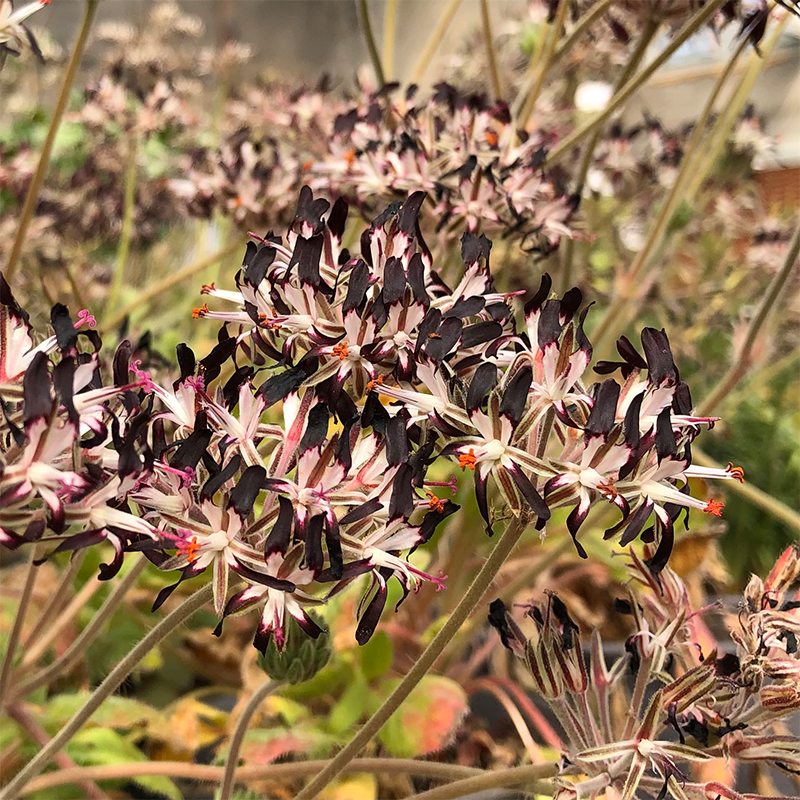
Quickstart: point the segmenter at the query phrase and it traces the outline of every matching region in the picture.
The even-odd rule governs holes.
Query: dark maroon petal
[[[481,259],[485,259],[488,264],[492,243],[486,236],[482,234],[478,237],[471,233],[466,232],[462,235],[461,242],[461,256],[464,264],[468,266],[477,263]]]
[[[58,553],[69,552],[82,549],[105,542],[107,535],[105,529],[94,529],[74,534],[63,539],[55,549],[44,557],[35,561],[37,565],[42,563]]]
[[[130,381],[129,374],[129,363],[133,348],[129,340],[124,339],[118,346],[115,352],[112,371],[114,382],[117,386],[123,386],[128,385]]]
[[[461,336],[462,326],[461,320],[456,318],[449,318],[443,320],[437,331],[435,336],[429,337],[427,343],[425,350],[426,355],[435,363],[441,362],[453,349]]]
[[[241,464],[241,458],[237,453],[231,459],[225,467],[208,479],[201,489],[200,496],[201,501],[209,499],[229,480],[236,474]]]
[[[261,245],[257,250],[249,262],[244,272],[244,281],[256,290],[265,279],[268,269],[274,261],[277,252],[274,247],[267,245]]]
[[[563,296],[560,303],[560,321],[562,326],[572,319],[575,313],[580,306],[583,300],[582,293],[579,288],[575,287],[566,292]]]
[[[75,361],[71,356],[66,356],[55,367],[53,371],[53,382],[56,393],[67,412],[70,422],[77,425],[79,421],[79,415],[74,405],[73,398],[73,394],[75,367]]]
[[[302,284],[318,289],[322,286],[322,280],[320,272],[320,261],[325,241],[320,233],[308,239],[298,237],[290,263],[289,270],[296,264],[298,268],[298,276]]]
[[[540,286],[533,298],[525,305],[524,311],[526,316],[536,311],[538,311],[549,297],[552,285],[552,280],[548,272],[542,275]]]
[[[343,197],[339,197],[334,203],[327,220],[327,226],[333,236],[337,241],[341,241],[345,228],[349,209],[347,201]]]
[[[296,589],[295,584],[287,580],[282,580],[252,569],[236,559],[233,559],[229,565],[232,570],[252,583],[260,584],[272,589],[283,591],[289,593],[294,593]]]
[[[501,336],[503,332],[503,326],[498,322],[490,320],[486,320],[470,325],[463,329],[461,341],[461,347],[466,349],[490,342]]]
[[[312,449],[321,447],[327,437],[330,415],[328,407],[323,403],[319,402],[309,411],[307,426],[299,445],[299,453],[302,454]]]
[[[46,354],[38,352],[31,361],[23,376],[23,394],[24,398],[23,419],[26,429],[33,421],[47,417],[51,412],[53,408],[50,385],[50,376],[48,370],[50,362]]]
[[[543,306],[539,317],[538,326],[538,341],[540,349],[544,350],[546,346],[553,344],[557,342],[562,330],[562,326],[560,322],[560,302],[557,300],[548,300]]]
[[[479,314],[483,309],[485,305],[485,299],[479,295],[466,298],[459,299],[452,308],[443,315],[444,319],[455,318],[462,319]]]
[[[305,545],[305,566],[315,572],[321,571],[324,565],[324,559],[322,547],[322,535],[324,523],[324,515],[319,514],[308,520],[303,533]]]
[[[408,459],[409,451],[408,438],[406,428],[406,421],[404,417],[398,414],[387,421],[385,434],[386,448],[386,455],[389,466],[394,466],[405,463]]]
[[[253,641],[253,646],[264,656],[271,640],[272,631],[261,619],[257,626]],[[279,652],[281,649],[279,646]]]
[[[329,202],[322,198],[314,199],[312,190],[307,186],[303,186],[300,192],[295,217],[296,220],[301,220],[307,223],[312,229],[315,234],[320,233],[324,228],[323,216],[328,210],[330,206]]]
[[[430,302],[425,284],[424,271],[424,264],[420,253],[415,253],[410,260],[407,273],[408,282],[411,287],[414,299],[418,303],[426,307],[429,306]]]
[[[276,403],[283,400],[290,394],[299,388],[309,375],[304,368],[297,366],[273,376],[260,385],[256,395],[263,395],[266,404],[264,408],[268,408]]]
[[[482,517],[486,524],[486,532],[489,537],[493,536],[494,532],[491,524],[488,503],[487,495],[488,473],[482,477],[480,468],[474,469],[474,478],[476,498],[477,504]]]
[[[123,543],[119,537],[115,535],[110,535],[107,540],[113,547],[114,555],[110,564],[102,563],[99,564],[99,574],[98,579],[102,581],[110,580],[118,574],[123,564],[124,552]]]
[[[77,343],[77,337],[78,333],[69,314],[67,307],[60,303],[56,303],[51,310],[51,323],[53,327],[59,349],[63,352],[74,349]]]
[[[641,438],[640,433],[640,412],[645,393],[643,389],[639,394],[634,397],[629,406],[626,412],[624,423],[624,432],[626,444],[631,448],[637,447]]]
[[[677,452],[675,436],[671,423],[670,408],[666,406],[659,414],[657,419],[655,443],[659,464],[664,458],[675,456]]]
[[[466,407],[467,413],[471,413],[482,406],[490,390],[494,387],[497,377],[497,368],[492,362],[483,362],[476,370],[471,381],[467,395]]]
[[[208,355],[199,362],[200,369],[200,373],[204,378],[207,386],[212,381],[217,378],[220,373],[221,365],[233,355],[236,349],[237,343],[235,337],[228,337],[220,341],[212,350]]]
[[[674,413],[681,415],[690,415],[693,406],[689,387],[685,381],[679,381],[673,397],[672,406]]]
[[[627,337],[623,335],[617,340],[616,345],[617,350],[625,362],[633,368],[638,369],[647,369],[647,363],[644,358],[640,355],[636,349]]]
[[[343,316],[349,312],[358,309],[365,297],[366,293],[371,281],[370,271],[365,262],[360,258],[350,272],[347,293],[342,308],[342,312]]]
[[[675,366],[668,339],[665,331],[647,327],[642,330],[641,338],[649,372],[650,382],[657,386],[661,386],[666,381],[675,382],[677,378]]]
[[[386,260],[384,271],[384,284],[382,292],[382,300],[386,306],[402,301],[405,293],[406,281],[406,276],[401,262],[397,257],[393,256]]]
[[[340,525],[348,525],[357,522],[370,516],[382,508],[382,503],[379,499],[374,499],[354,508],[338,521]]]
[[[524,412],[533,378],[532,368],[526,364],[517,371],[503,390],[499,413],[509,419],[514,427],[518,424]]]
[[[551,513],[545,502],[536,489],[527,477],[515,464],[506,470],[511,476],[520,492],[536,515],[541,519],[548,520]]]
[[[231,492],[229,498],[228,505],[241,519],[245,519],[250,513],[262,487],[267,474],[265,468],[254,464],[244,471]]]
[[[278,498],[280,507],[278,517],[272,529],[265,542],[265,557],[275,552],[279,552],[283,554],[287,551],[289,545],[294,518],[294,510],[291,501],[285,497],[281,496]]]
[[[387,597],[387,590],[385,581],[378,583],[377,590],[367,606],[358,624],[355,635],[356,640],[359,645],[363,645],[367,643],[375,631],[381,615],[384,609]],[[387,572],[391,575],[391,570],[381,570],[382,573]]]
[[[671,520],[660,520],[661,535],[657,549],[651,558],[645,562],[652,573],[656,576],[660,574],[667,565],[674,546],[674,532],[673,525]]]
[[[633,541],[642,531],[653,510],[653,502],[648,499],[641,505],[627,521],[627,525],[620,540],[620,543],[623,547]]]
[[[449,500],[443,504],[443,508],[439,511],[435,510],[430,511],[425,515],[419,529],[420,539],[420,544],[426,543],[430,540],[439,524],[460,509],[460,506]]]
[[[419,326],[417,340],[415,348],[415,354],[430,340],[430,336],[436,333],[440,325],[442,318],[441,310],[431,307],[427,312]]]
[[[325,517],[325,537],[329,560],[331,577],[335,580],[341,579],[343,575],[343,557],[341,543],[339,533],[339,526],[335,514],[331,511]]]
[[[203,570],[198,571],[194,569],[193,565],[189,565],[182,570],[181,576],[176,583],[162,589],[158,594],[151,608],[151,612],[158,610],[184,580],[190,579],[201,573]]]
[[[344,564],[343,573],[335,590],[336,591],[350,583],[352,580],[373,570],[374,566],[368,558]],[[315,580],[318,582],[330,582],[334,579],[330,569],[323,569],[316,575]]]
[[[455,437],[462,437],[467,435],[467,433],[458,428],[448,421],[439,415],[438,411],[434,410],[429,416],[431,423],[436,430],[448,436]]]
[[[413,237],[416,231],[419,214],[422,205],[427,195],[424,191],[417,191],[410,195],[403,204],[398,216],[398,228],[409,237]]]
[[[608,379],[597,386],[592,408],[585,427],[586,432],[591,435],[601,435],[609,433],[614,424],[618,399],[620,392],[620,385],[613,379]]]
[[[315,640],[323,633],[323,629],[318,625],[302,610],[300,616],[293,616],[302,631]]]
[[[410,464],[405,463],[398,468],[394,478],[388,511],[390,520],[400,518],[408,519],[414,511],[414,493],[412,483],[413,471]]]
[[[587,517],[589,510],[588,506],[582,513],[579,506],[575,506],[569,515],[567,521],[567,526],[572,538],[579,556],[584,559],[588,558],[586,551],[577,539],[577,533],[580,527]]]
[[[25,323],[27,325],[29,322],[29,314],[19,306],[14,297],[9,285],[0,271],[0,304],[6,307],[11,315]]]

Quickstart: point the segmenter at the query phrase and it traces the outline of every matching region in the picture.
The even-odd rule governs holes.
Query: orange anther
[[[369,392],[373,391],[377,386],[382,386],[384,382],[384,375],[379,375],[377,378],[369,381],[366,386],[366,391]]]
[[[215,284],[213,282],[210,284],[203,284],[201,288],[201,294],[208,294],[216,290]]]
[[[703,510],[706,513],[712,514],[718,517],[722,517],[722,511],[724,507],[724,503],[719,502],[712,499],[709,499],[706,506]]]
[[[495,131],[491,129],[487,129],[485,135],[485,139],[488,144],[492,147],[496,146],[499,140],[499,136]]]
[[[459,465],[462,469],[467,468],[474,471],[477,459],[474,453],[474,449],[471,448],[467,454],[463,454],[459,455]]]
[[[195,535],[187,542],[180,542],[178,546],[179,552],[187,555],[190,563],[193,563],[196,559],[200,546]]]
[[[619,495],[619,493],[614,486],[610,483],[600,483],[596,485],[599,492],[607,499],[612,500],[616,499]]]
[[[438,512],[442,512],[444,509],[444,504],[442,500],[436,496],[432,491],[426,490],[426,494],[429,499],[429,507]]]
[[[192,317],[195,319],[199,318],[209,313],[209,309],[205,303],[199,308],[194,308],[192,311]]]
[[[348,345],[346,341],[343,341],[336,345],[332,349],[332,354],[339,357],[342,361],[346,359],[348,355]]]
[[[302,171],[304,172],[308,172],[314,164],[314,160],[311,158],[307,159],[302,165]]]
[[[344,158],[349,168],[353,164],[356,154],[355,149],[351,148],[345,155]]]
[[[744,469],[739,466],[734,466],[730,461],[726,468],[726,472],[728,472],[731,476],[733,478],[741,483],[744,483]]]

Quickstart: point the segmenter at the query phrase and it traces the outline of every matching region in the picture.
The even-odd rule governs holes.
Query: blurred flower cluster
[[[657,582],[673,547],[673,524],[692,507],[719,516],[723,504],[689,495],[689,478],[744,479],[741,468],[703,469],[691,465],[691,441],[715,419],[692,417],[689,391],[676,369],[664,330],[642,330],[642,354],[624,336],[619,342],[620,362],[599,362],[596,372],[623,375],[589,385],[585,376],[593,350],[582,328],[587,311],[578,288],[552,298],[550,276],[527,302],[495,290],[490,265],[491,242],[466,232],[462,239],[463,270],[457,283],[445,283],[419,230],[420,209],[427,197],[420,191],[378,215],[362,235],[360,257],[341,246],[349,208],[341,198],[332,206],[305,186],[285,238],[269,234],[248,244],[233,292],[203,285],[202,294],[223,308],[197,307],[194,317],[220,323],[216,346],[199,361],[186,345],[178,345],[180,376],[172,384],[153,381],[124,340],[113,357],[111,382],[103,381],[99,338],[86,311],[73,323],[63,305],[52,308],[53,336],[34,347],[28,317],[3,281],[0,314],[0,386],[4,398],[0,445],[0,531],[7,548],[37,543],[51,554],[109,542],[114,558],[101,568],[101,580],[117,574],[126,552],[141,551],[164,571],[178,571],[178,582],[159,593],[155,608],[184,580],[212,572],[216,612],[221,618],[258,607],[262,612],[254,643],[263,651],[273,635],[280,646],[289,614],[313,637],[321,631],[304,610],[367,575],[355,638],[363,644],[373,633],[387,602],[387,582],[395,577],[406,595],[428,581],[443,589],[445,576],[426,573],[409,558],[458,507],[448,496],[457,481],[429,477],[432,462],[443,458],[472,479],[488,534],[499,520],[534,518],[543,537],[553,508],[570,507],[568,526],[580,554],[579,529],[593,505],[611,504],[621,517],[605,534],[627,544],[639,537],[656,545],[646,569]],[[245,585],[228,597],[232,578]]]
[[[800,573],[800,544],[792,545],[780,556],[766,580],[753,576],[746,589],[726,640],[716,640],[704,621],[716,607],[694,608],[682,579],[668,566],[658,575],[633,551],[628,551],[628,598],[615,600],[616,611],[630,618],[633,631],[625,643],[625,655],[610,663],[598,631],[585,643],[565,604],[555,595],[526,607],[524,614],[536,628],[530,639],[500,599],[491,604],[489,618],[506,646],[523,661],[534,692],[545,700],[565,733],[558,799],[577,798],[612,789],[624,800],[640,796],[644,793],[677,799],[713,797],[740,800],[742,795],[718,780],[702,780],[702,764],[724,757],[732,774],[745,765],[762,764],[793,774],[800,774],[800,742],[786,726],[789,717],[800,709],[798,636],[800,632],[800,597],[795,589]]]

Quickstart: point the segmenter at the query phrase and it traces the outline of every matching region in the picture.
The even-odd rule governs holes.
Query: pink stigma
[[[97,325],[96,318],[90,313],[88,309],[81,309],[78,313],[78,321],[73,325],[77,329],[86,324],[90,328],[94,329]]]

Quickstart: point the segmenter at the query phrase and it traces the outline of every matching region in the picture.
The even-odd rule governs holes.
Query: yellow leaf
[[[355,774],[335,781],[316,796],[321,800],[376,800],[377,792],[377,781],[374,775],[366,774]]]

